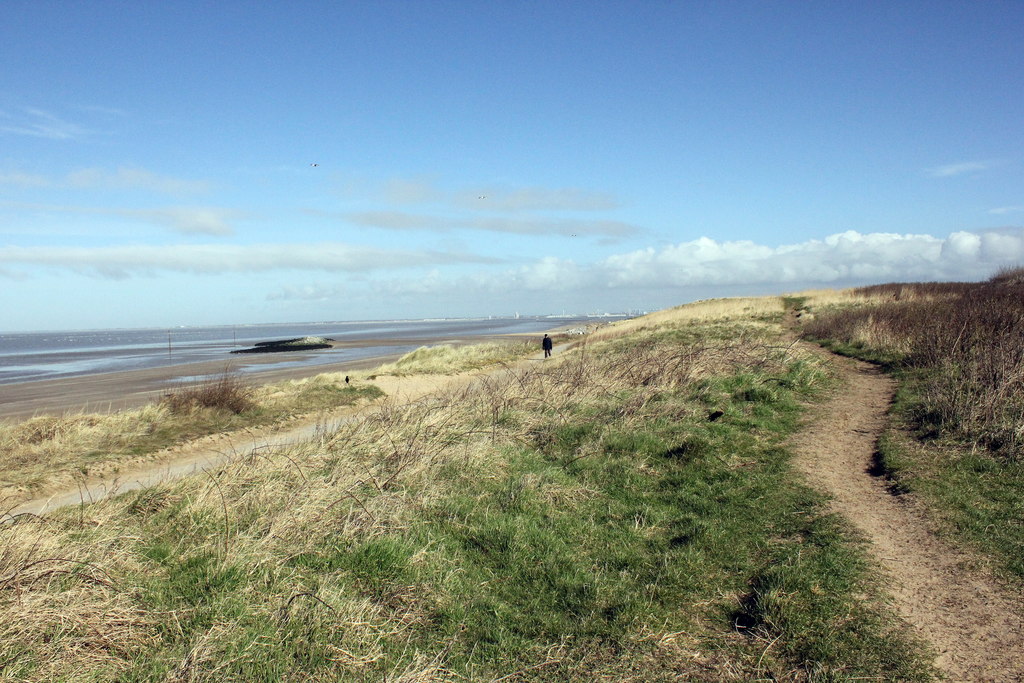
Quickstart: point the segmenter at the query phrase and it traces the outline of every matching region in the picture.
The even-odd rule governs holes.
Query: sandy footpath
[[[1024,681],[1024,603],[974,560],[968,552],[955,548],[937,536],[907,496],[893,495],[884,479],[873,474],[873,458],[878,440],[888,420],[887,412],[895,390],[895,382],[870,364],[836,356],[810,344],[805,346],[834,364],[843,376],[843,387],[831,400],[815,408],[793,444],[797,455],[796,462],[812,483],[833,495],[833,509],[851,521],[869,539],[869,551],[884,573],[898,613],[937,651],[936,666],[952,681]]]

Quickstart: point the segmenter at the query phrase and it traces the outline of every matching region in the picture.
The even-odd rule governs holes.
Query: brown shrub
[[[256,406],[252,397],[253,389],[236,374],[226,371],[220,376],[193,386],[180,389],[165,395],[161,402],[173,413],[179,414],[186,413],[198,408],[217,409],[239,414]]]
[[[1024,268],[1001,273],[987,283],[936,283],[932,285],[881,285],[860,290],[865,297],[890,292],[892,301],[822,314],[804,328],[808,336],[835,340],[898,355],[906,366],[926,370],[917,413],[920,425],[926,431],[953,434],[1015,457],[1021,456],[1024,445],[1024,283],[1015,280],[1024,275]]]
[[[893,283],[867,286],[854,289],[854,294],[866,298],[890,298],[894,301],[901,301],[921,299],[932,299],[956,297],[970,290],[975,285],[971,283],[955,282],[928,282],[924,283]]]
[[[988,282],[999,285],[1019,285],[1024,284],[1024,266],[1008,266],[1000,269]]]

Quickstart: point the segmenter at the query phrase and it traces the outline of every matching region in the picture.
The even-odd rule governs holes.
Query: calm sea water
[[[244,367],[245,355],[229,355],[232,349],[249,347],[258,342],[309,336],[321,336],[343,341],[386,339],[400,342],[394,345],[325,350],[272,364],[262,363],[258,369],[333,363],[414,350],[425,339],[440,341],[450,339],[501,334],[541,332],[555,327],[593,322],[591,317],[525,317],[515,318],[273,324],[161,329],[128,329],[0,334],[0,384],[113,372],[215,360],[231,361]],[[411,340],[406,346],[399,343],[405,339]]]

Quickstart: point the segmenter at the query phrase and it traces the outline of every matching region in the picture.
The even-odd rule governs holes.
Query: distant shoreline
[[[26,382],[58,380],[89,374],[110,373],[224,360],[233,351],[274,340],[315,337],[333,340],[330,348],[304,358],[297,351],[279,355],[281,365],[323,364],[410,351],[421,346],[486,337],[540,333],[562,326],[594,324],[592,319],[531,319],[473,319],[432,322],[280,324],[242,328],[223,326],[177,330],[101,330],[61,333],[38,333],[0,334],[0,387]],[[255,361],[237,358],[245,354],[236,354],[235,360],[247,374]]]
[[[36,415],[84,412],[111,412],[140,407],[152,402],[174,387],[175,383],[188,383],[192,378],[237,371],[238,365],[234,358],[226,358],[222,361],[207,361],[135,370],[131,370],[4,384],[0,393],[0,420],[18,420],[30,418]],[[300,365],[263,371],[251,368],[244,375],[244,379],[255,384],[263,384],[312,376],[324,373],[356,370],[376,366],[396,359],[403,354],[391,354],[327,364]],[[268,365],[274,365],[281,358],[263,358]],[[251,365],[251,359],[246,359],[246,365]]]
[[[494,335],[467,335],[454,339],[432,338],[402,339],[365,339],[331,342],[335,349],[402,347],[402,351],[321,363],[306,363],[318,352],[304,351],[282,354],[253,354],[242,357],[227,355],[222,359],[138,369],[78,375],[66,377],[0,384],[0,420],[22,420],[38,415],[58,415],[81,412],[104,413],[140,407],[158,399],[177,384],[186,384],[207,376],[215,376],[226,372],[238,372],[244,380],[256,384],[265,384],[335,372],[347,372],[372,368],[396,360],[407,352],[408,346],[457,345],[541,337],[544,332]],[[549,334],[580,326],[571,324],[550,329]],[[282,360],[295,361],[281,368]]]

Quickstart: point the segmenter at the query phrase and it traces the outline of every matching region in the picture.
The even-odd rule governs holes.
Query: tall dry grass
[[[226,372],[206,381],[175,387],[155,402],[139,408],[112,413],[45,415],[21,421],[0,422],[0,501],[22,500],[29,494],[72,486],[83,477],[116,473],[156,457],[165,449],[206,435],[281,422],[293,416],[350,405],[379,396],[382,392],[371,385],[349,386],[341,374],[333,374],[260,386],[249,385],[236,375]]]
[[[833,313],[838,309],[863,307],[902,301],[932,301],[956,295],[969,285],[962,283],[894,283],[854,288],[807,290],[784,295],[783,299],[800,302],[803,310],[812,314],[823,313]]]
[[[709,323],[733,324],[731,330],[738,325],[746,330],[757,330],[766,331],[779,320],[785,309],[781,297],[768,296],[764,297],[742,297],[702,300],[659,311],[641,317],[616,322],[599,329],[589,337],[593,341],[603,341],[633,334],[657,331],[676,330],[692,326],[700,326],[702,332],[706,332],[705,326]]]
[[[388,374],[402,376],[421,374],[450,374],[474,370],[512,361],[536,351],[536,347],[524,342],[488,342],[479,344],[458,346],[450,344],[422,347],[406,354],[393,363],[383,364],[374,369],[370,374],[375,375]]]
[[[348,406],[384,395],[370,380],[349,384],[344,373],[326,373],[307,378],[253,386],[228,369],[215,377],[171,389],[156,402],[141,408],[114,413],[46,415],[19,422],[0,422],[0,504],[43,491],[71,487],[83,477],[116,473],[158,456],[165,449],[205,435],[272,424],[293,417]],[[527,343],[494,343],[470,345],[425,347],[409,353],[394,363],[350,375],[363,380],[377,375],[454,374],[509,362],[537,350]]]
[[[806,335],[821,339],[832,339],[881,354],[885,359],[928,372],[921,393],[918,419],[922,427],[976,441],[999,453],[1016,458],[1024,456],[1024,288],[1017,271],[1009,271],[983,283],[933,283],[881,285],[854,290],[857,295],[873,301],[869,304],[822,313],[804,327]]]

